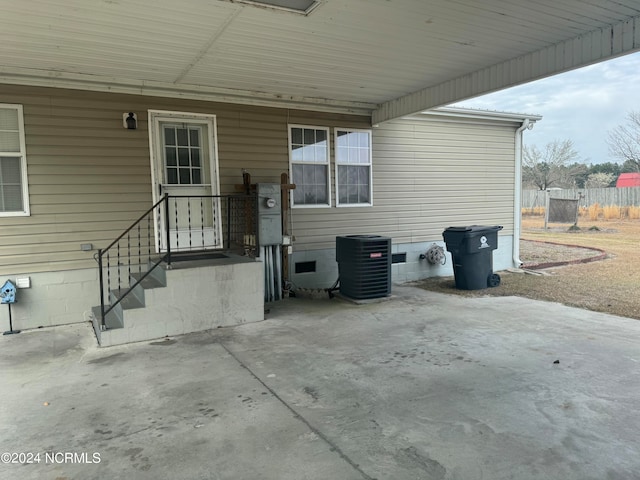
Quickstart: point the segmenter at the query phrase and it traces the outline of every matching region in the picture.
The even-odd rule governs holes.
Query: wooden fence
[[[550,190],[549,194],[551,198],[572,199],[580,199],[579,206],[589,206],[597,203],[602,206],[610,205],[614,205],[622,207],[627,206],[640,206],[640,187],[627,187],[623,188],[606,188],[584,189],[572,189]],[[546,192],[539,190],[522,190],[522,208],[527,209],[532,209],[536,207],[544,207],[546,204]]]

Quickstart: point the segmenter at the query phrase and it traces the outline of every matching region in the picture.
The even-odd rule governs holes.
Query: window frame
[[[309,208],[328,208],[332,207],[331,170],[331,132],[330,127],[313,125],[292,124],[288,124],[288,140],[289,162],[289,167],[290,181],[294,183],[294,173],[293,171],[294,165],[325,165],[327,180],[327,204],[296,204],[294,200],[295,194],[292,192],[290,196],[290,205],[292,209]],[[327,151],[326,163],[297,161],[293,161],[292,132],[293,128],[309,129],[318,130],[323,130],[326,134],[327,144],[326,153]]]
[[[25,135],[23,106],[20,104],[10,104],[0,103],[0,109],[13,109],[17,111],[18,117],[19,138],[20,148],[20,152],[0,152],[0,157],[9,157],[18,158],[20,165],[20,174],[23,200],[22,204],[23,208],[21,211],[12,211],[10,212],[0,211],[0,217],[9,217],[30,216],[30,206],[28,186],[27,163]]]
[[[336,206],[339,207],[373,207],[373,159],[372,130],[369,129],[338,127],[334,127],[334,146],[335,176]],[[340,166],[369,166],[369,203],[340,203],[340,190],[339,173],[338,171]],[[343,132],[350,132],[367,133],[369,138],[368,156],[369,160],[367,164],[357,163],[357,164],[339,161],[338,149],[338,131]]]
[[[190,124],[187,122],[177,122],[173,123],[169,122],[160,122],[160,127],[162,131],[160,139],[164,157],[164,176],[165,184],[178,187],[183,186],[210,186],[212,183],[207,183],[203,180],[213,181],[202,177],[205,170],[207,170],[202,152],[206,150],[204,142],[205,138],[205,134],[203,124]],[[169,128],[176,130],[181,127],[187,130],[188,140],[188,145],[179,145],[179,141],[176,133],[175,144],[171,145],[167,143],[166,129]],[[179,148],[186,148],[189,152],[189,165],[180,165]],[[175,148],[175,166],[168,165],[167,154],[167,148]],[[189,183],[182,183],[180,177],[180,169],[189,169]],[[196,130],[198,133],[198,140],[201,144],[194,147],[191,143],[191,130]],[[199,161],[200,165],[194,167],[193,160],[193,155],[192,151],[198,149]],[[176,169],[176,183],[169,182],[169,169]],[[195,169],[199,170],[200,182],[193,182],[194,172]]]

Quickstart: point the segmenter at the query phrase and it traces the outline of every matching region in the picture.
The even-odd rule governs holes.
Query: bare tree
[[[626,166],[631,166],[635,171],[640,172],[640,111],[631,111],[627,113],[625,124],[619,125],[612,130],[608,132],[607,142],[610,154],[619,159],[624,161]]]
[[[555,140],[546,144],[542,150],[535,146],[529,146],[525,145],[523,149],[523,181],[534,185],[541,190],[546,190],[547,188],[567,182],[567,163],[577,160],[578,154],[575,150],[571,140]]]

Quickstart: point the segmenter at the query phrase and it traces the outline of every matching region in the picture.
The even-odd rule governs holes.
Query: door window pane
[[[167,168],[167,183],[170,184],[178,184],[178,179],[177,168]]]
[[[182,146],[188,146],[188,140],[187,129],[183,128],[179,128],[178,130],[177,128],[177,145]]]
[[[165,145],[176,145],[175,132],[175,128],[169,127],[165,127],[164,130],[164,137]]]
[[[191,129],[189,130],[190,138],[190,145],[192,146],[196,146],[196,147],[200,145],[200,135],[199,137],[200,130],[198,129]]]
[[[190,168],[180,168],[179,171],[179,183],[183,185],[186,184],[191,184]]]
[[[165,154],[166,162],[167,166],[177,166],[176,149],[173,147],[165,147]]]
[[[200,159],[200,151],[197,149],[191,149],[191,158],[192,166],[197,167],[201,166]]]
[[[178,164],[181,166],[190,166],[189,150],[188,148],[178,148]]]

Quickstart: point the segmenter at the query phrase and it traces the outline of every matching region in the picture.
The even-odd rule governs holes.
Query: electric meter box
[[[258,207],[258,237],[260,246],[279,245],[283,243],[282,222],[281,188],[280,184],[262,183],[257,183]]]

